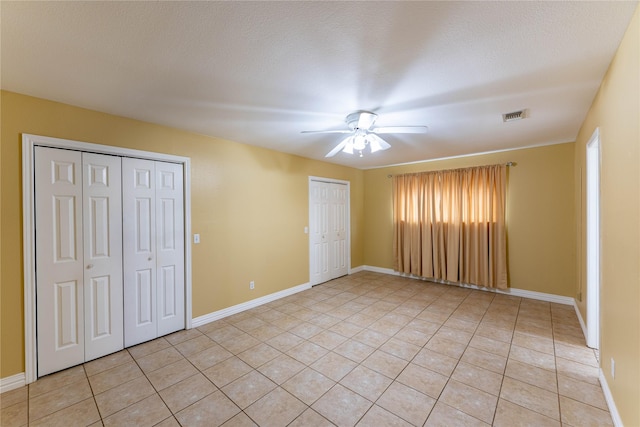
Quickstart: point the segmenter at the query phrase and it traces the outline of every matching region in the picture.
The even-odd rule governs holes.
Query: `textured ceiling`
[[[344,129],[344,116],[358,109],[378,112],[377,126],[428,125],[428,134],[383,135],[392,146],[389,150],[359,157],[341,153],[329,160],[334,163],[364,168],[482,152],[573,141],[638,2],[128,2],[1,2],[1,83],[3,89],[321,160],[341,139],[341,135],[299,134],[303,130]],[[516,122],[502,123],[501,113],[528,108],[529,118]]]

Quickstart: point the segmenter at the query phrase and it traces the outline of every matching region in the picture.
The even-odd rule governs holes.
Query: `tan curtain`
[[[505,210],[506,184],[506,165],[493,165],[488,166],[400,175],[393,177],[394,270],[404,273],[453,282],[505,289],[507,285]]]

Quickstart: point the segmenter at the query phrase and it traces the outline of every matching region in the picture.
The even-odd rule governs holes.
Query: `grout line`
[[[437,403],[446,404],[440,400],[444,391],[451,381],[453,376],[460,365],[465,354],[471,348],[492,354],[496,356],[501,356],[497,353],[472,346],[471,343],[476,336],[496,341],[491,336],[478,335],[479,330],[485,320],[490,321],[491,311],[501,294],[495,294],[487,304],[479,320],[469,320],[455,316],[456,312],[468,301],[472,301],[474,295],[478,295],[478,290],[459,288],[449,288],[444,285],[430,283],[436,291],[429,293],[428,298],[421,301],[424,306],[417,314],[407,306],[405,311],[397,311],[421,291],[413,286],[414,282],[407,282],[413,279],[403,278],[400,283],[395,276],[392,280],[381,280],[385,275],[380,273],[363,272],[358,274],[357,281],[352,277],[340,278],[330,282],[316,286],[307,291],[287,296],[288,300],[275,301],[265,304],[260,311],[244,313],[246,320],[257,317],[263,324],[259,326],[273,326],[280,330],[278,335],[266,339],[258,338],[250,333],[258,328],[251,328],[247,331],[245,326],[241,328],[235,325],[244,320],[232,321],[240,318],[239,313],[226,319],[219,319],[221,327],[214,329],[207,334],[197,328],[199,335],[169,345],[180,354],[181,360],[186,360],[196,370],[197,374],[203,375],[215,388],[214,392],[210,393],[177,412],[182,411],[197,403],[218,391],[236,405],[240,410],[234,417],[241,413],[253,420],[245,410],[256,402],[243,409],[209,378],[203,372],[208,368],[201,370],[194,365],[189,358],[185,356],[179,351],[177,346],[194,339],[201,339],[205,336],[220,347],[226,349],[221,343],[212,337],[222,328],[229,327],[237,329],[239,334],[246,334],[258,341],[245,349],[236,352],[228,350],[235,358],[242,360],[239,355],[262,344],[268,345],[278,351],[279,355],[285,355],[290,357],[289,352],[296,347],[308,343],[318,345],[311,340],[317,335],[327,331],[338,334],[345,339],[342,343],[330,349],[321,346],[327,353],[309,363],[300,361],[304,367],[286,380],[279,384],[264,375],[277,386],[255,401],[258,401],[279,388],[283,390],[290,396],[303,403],[305,408],[290,422],[293,422],[309,409],[313,410],[316,414],[331,423],[332,421],[311,407],[320,400],[339,384],[354,393],[372,403],[359,420],[363,420],[381,398],[406,370],[416,359],[421,352],[425,350],[434,351],[427,347],[437,335],[446,329],[470,335],[469,339],[464,343],[444,337],[439,338],[459,344],[464,344],[464,348],[458,357],[434,403],[426,415],[427,419],[431,416]],[[531,307],[535,308],[530,312],[524,310],[526,298],[518,297],[517,300],[509,298],[509,305],[517,301],[517,308],[509,330],[511,334],[508,344],[508,350],[495,406],[493,413],[492,422],[496,420],[497,410],[506,375],[506,371],[514,344],[515,333],[519,325],[532,319],[536,320],[532,326],[536,328],[540,327],[537,323],[546,323],[547,316],[551,324],[551,342],[553,346],[553,355],[555,379],[555,393],[557,397],[557,406],[559,417],[562,418],[559,387],[560,374],[557,364],[558,356],[556,350],[556,341],[560,335],[572,334],[573,321],[569,324],[563,321],[565,313],[558,308],[552,303],[548,302],[539,304],[546,304],[543,317],[538,317],[535,303]],[[333,383],[330,388],[319,396],[310,404],[303,402],[291,392],[284,388],[283,384],[308,368],[321,375],[328,378],[325,374],[311,366],[329,354],[345,357],[356,364],[354,368],[350,370],[337,381],[329,378]],[[373,401],[365,396],[341,383],[352,371],[360,366],[372,370],[376,373],[392,380]],[[378,351],[400,359],[406,363],[398,374],[391,378],[374,369],[366,367],[363,363]],[[422,344],[414,344],[397,336],[416,320],[437,324],[437,327],[428,339]],[[373,348],[372,352],[358,362],[336,352],[336,348],[351,341]],[[387,349],[383,349],[393,338],[416,346],[418,350],[407,360],[392,353]],[[287,321],[286,317],[295,318],[298,325],[309,324],[322,329],[320,331],[306,338],[290,331],[296,327],[285,329],[280,325],[279,320]],[[394,333],[387,334],[388,329],[383,332],[378,329],[371,329],[371,325],[375,324],[391,314],[408,318],[408,322],[400,324],[392,321]],[[285,351],[270,345],[268,341],[287,332],[302,340]],[[365,331],[369,331],[384,335],[385,339],[379,344],[372,345],[362,342],[354,337]],[[149,378],[148,373],[142,370],[137,359],[133,357],[129,349],[125,349],[145,378],[151,385],[153,390],[167,408],[172,415],[166,419],[176,417]],[[341,333],[331,330],[342,322],[351,323],[360,329],[349,337],[344,335],[353,332],[346,330]],[[85,378],[89,385],[93,401],[97,409],[100,420],[105,422],[97,403],[96,396],[84,363],[83,370]],[[462,321],[475,323],[473,330],[461,329],[446,324],[453,319],[458,319]],[[329,304],[333,307],[328,312],[342,309],[341,313],[337,312],[333,315],[313,310],[313,306],[320,303]],[[373,317],[362,312],[380,302],[389,302],[389,306],[382,308]],[[358,324],[349,321],[350,318],[357,315],[367,316],[374,320],[365,326],[361,326],[362,322]],[[261,314],[268,310],[278,311],[282,315],[270,320],[262,319]],[[276,358],[273,358],[255,367],[249,365],[252,370],[233,380],[235,381],[254,371],[264,376],[258,369]],[[31,422],[29,414],[31,395],[31,389],[27,384],[27,421]],[[439,320],[428,320],[419,317],[426,312],[431,312],[437,316]],[[331,316],[337,319],[337,323],[322,322],[321,316]],[[439,371],[433,371],[428,367],[417,364],[416,365],[442,376]],[[390,413],[406,421],[403,415],[384,409]],[[443,306],[447,309],[446,318],[442,316],[443,311],[438,308]],[[432,397],[421,391],[402,383],[406,386],[424,395]],[[576,402],[602,410],[601,408],[576,400]],[[469,387],[483,392],[481,388],[463,383]],[[467,414],[459,408],[452,408],[476,419],[473,415]],[[581,362],[567,359],[571,364],[581,364]],[[525,408],[542,416],[546,415],[529,408]],[[306,293],[313,294],[313,298],[304,298]],[[135,402],[111,415],[126,409],[137,402]],[[368,301],[363,298],[369,298],[367,305],[357,300]],[[158,352],[154,351],[141,357],[146,357]],[[472,363],[470,364],[476,368],[485,369]],[[439,355],[452,357],[445,354],[435,351]],[[186,379],[183,379],[165,388],[170,387]],[[199,351],[189,355],[191,357],[199,353]],[[113,369],[121,365],[115,365],[108,369]],[[168,365],[157,369],[166,369]],[[228,359],[224,359],[215,364],[220,363]],[[315,318],[320,324],[314,323]],[[466,295],[461,292],[467,290]],[[222,341],[229,341],[228,337]],[[167,347],[157,351],[161,351],[170,347]],[[503,321],[499,316],[498,321]],[[536,386],[525,381],[529,385]],[[529,335],[526,331],[522,333]],[[524,347],[527,351],[531,349]],[[488,371],[494,373],[493,369]],[[562,330],[557,329],[562,326]],[[566,345],[574,345],[570,343]]]

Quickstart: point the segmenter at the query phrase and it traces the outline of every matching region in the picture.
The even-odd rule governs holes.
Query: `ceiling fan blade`
[[[348,136],[350,137],[345,138],[325,156],[327,158],[332,157],[335,155],[345,147],[348,143],[352,136]]]
[[[426,133],[429,127],[425,126],[390,126],[388,127],[379,127],[371,129],[371,132],[378,134],[397,133]]]
[[[344,134],[351,133],[354,131],[350,130],[321,130],[317,131],[301,131],[301,133],[307,133],[312,134],[310,133],[315,133],[338,134]]]
[[[378,136],[374,134],[368,134],[367,137],[369,141],[370,149],[372,153],[378,151],[386,150],[387,149],[391,147],[388,143]]]

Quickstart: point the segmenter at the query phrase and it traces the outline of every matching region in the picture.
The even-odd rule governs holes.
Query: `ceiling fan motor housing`
[[[376,120],[377,118],[377,114],[367,111],[362,110],[350,114],[346,117],[345,121],[351,130],[360,129],[369,130]]]

